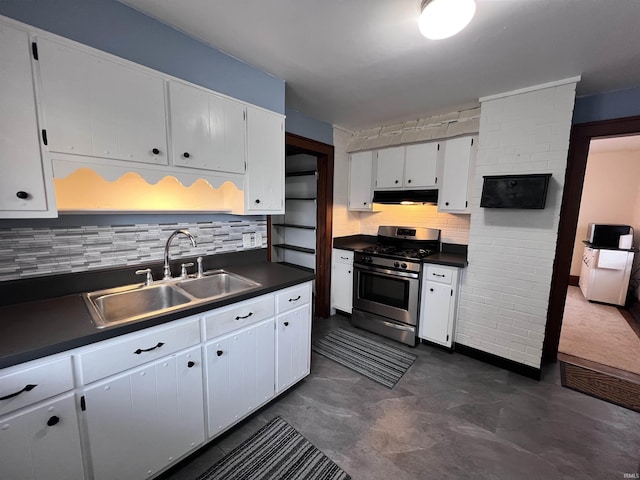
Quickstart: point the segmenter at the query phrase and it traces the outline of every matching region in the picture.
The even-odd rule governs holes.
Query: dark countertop
[[[423,259],[423,263],[428,264],[434,264],[450,266],[461,268],[465,268],[468,264],[467,257],[467,246],[454,244],[442,243],[442,252],[427,257]],[[361,250],[369,246],[377,244],[377,236],[365,235],[350,235],[352,236],[337,237],[333,239],[333,248],[348,250]]]
[[[177,312],[126,324],[99,329],[94,325],[80,293],[4,306],[0,307],[0,369],[75,348],[172,321],[278,290],[314,279],[315,275],[309,270],[265,261],[246,265],[226,266],[224,270],[244,276],[262,284],[260,288],[214,301],[201,303]]]
[[[638,249],[634,247],[629,249],[625,249],[616,247],[602,246],[591,243],[586,240],[581,241],[588,247],[590,248],[604,250],[616,250],[630,252],[636,252],[640,251]]]

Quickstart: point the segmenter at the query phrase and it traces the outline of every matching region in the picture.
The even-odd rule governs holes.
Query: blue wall
[[[286,108],[286,115],[285,128],[287,132],[295,134],[321,142],[326,144],[333,145],[333,127],[329,124],[307,116],[300,112],[292,109]]]
[[[636,88],[609,92],[576,98],[573,117],[573,124],[577,124],[598,121],[628,117],[640,115],[640,87]]]
[[[0,0],[0,14],[146,66],[151,68],[279,113],[285,113],[285,85],[284,81],[261,71],[204,44],[133,9],[114,0]]]

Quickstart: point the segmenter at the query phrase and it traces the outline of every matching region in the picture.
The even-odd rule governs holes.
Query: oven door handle
[[[387,269],[382,269],[378,267],[371,267],[358,264],[354,265],[355,270],[367,271],[392,278],[402,277],[406,278],[419,279],[419,274],[412,272],[406,272]]]

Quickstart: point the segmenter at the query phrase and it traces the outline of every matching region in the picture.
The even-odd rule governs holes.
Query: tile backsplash
[[[172,260],[181,256],[207,255],[244,250],[243,233],[250,233],[251,248],[267,247],[266,218],[236,220],[159,223],[144,223],[125,225],[100,225],[0,228],[0,281],[64,273],[79,272],[99,268],[139,264],[149,262],[162,262],[165,242],[175,229],[187,229],[197,240],[197,247],[193,248],[187,238],[180,236],[172,241],[171,254]]]

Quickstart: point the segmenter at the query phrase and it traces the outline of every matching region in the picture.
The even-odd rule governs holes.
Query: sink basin
[[[139,286],[131,287],[124,287],[99,291],[87,294],[84,297],[88,304],[94,321],[99,328],[142,319],[157,314],[166,312],[176,307],[189,303],[191,299],[168,284],[143,287]]]
[[[206,273],[204,277],[180,281],[176,285],[190,295],[198,299],[213,298],[234,294],[261,286],[261,284],[248,279],[244,277],[221,270]]]

